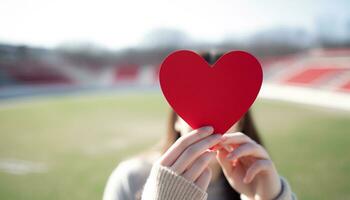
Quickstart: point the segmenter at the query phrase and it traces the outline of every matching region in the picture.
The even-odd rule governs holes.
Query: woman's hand
[[[165,152],[157,162],[161,165],[169,168],[173,171],[182,176],[188,180],[191,181],[200,188],[206,191],[208,186],[211,179],[211,172],[208,166],[211,159],[215,158],[215,152],[205,151],[209,148],[219,143],[221,140],[222,135],[217,134],[213,134],[213,128],[209,126],[196,129],[185,135],[181,137]]]
[[[265,149],[243,133],[237,132],[235,133],[227,133],[223,135],[223,141],[220,143],[223,148],[218,149],[217,154],[217,159],[220,164],[227,179],[231,186],[238,192],[244,195],[250,199],[270,200],[275,198],[281,190],[281,184],[279,176],[274,165]]]

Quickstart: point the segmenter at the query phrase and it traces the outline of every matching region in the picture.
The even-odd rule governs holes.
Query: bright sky
[[[183,31],[196,40],[217,41],[226,37],[241,37],[263,29],[280,26],[305,27],[309,32],[313,30],[315,21],[319,15],[329,15],[336,18],[350,18],[350,1],[346,0],[329,1],[317,0],[312,1],[302,0],[279,1],[275,0],[191,0],[112,0],[21,0],[0,0],[0,42],[50,47],[56,46],[65,42],[79,41],[84,42],[89,42],[115,49],[131,46],[137,46],[143,39],[145,34],[156,28],[171,28]]]

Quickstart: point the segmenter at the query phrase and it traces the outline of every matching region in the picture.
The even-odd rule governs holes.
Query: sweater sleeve
[[[142,195],[142,200],[206,200],[208,195],[206,191],[203,190],[196,185],[192,182],[177,174],[173,171],[167,167],[157,164],[156,163],[153,167],[144,187]]]
[[[296,195],[292,192],[291,188],[288,182],[284,177],[280,177],[282,185],[282,188],[280,194],[273,200],[297,200],[297,199]]]
[[[277,197],[272,200],[297,200],[297,198],[295,194],[292,191],[288,182],[284,177],[280,176],[280,179],[282,187],[280,192],[277,196]],[[244,200],[248,200],[250,199],[243,194],[241,194],[241,199]]]

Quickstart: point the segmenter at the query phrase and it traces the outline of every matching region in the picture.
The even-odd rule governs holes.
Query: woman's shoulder
[[[132,180],[137,177],[141,177],[145,176],[147,177],[152,167],[152,166],[158,155],[156,152],[151,152],[153,153],[148,153],[143,155],[139,155],[134,157],[129,158],[120,162],[116,168],[114,170],[112,174],[112,175],[117,173],[118,177],[123,177]]]
[[[150,153],[146,155],[141,155],[130,158],[120,162],[117,166],[113,171],[108,180],[107,183],[104,194],[104,199],[131,199],[131,195],[133,195],[141,189],[146,181],[152,167],[153,163],[157,157],[157,153]]]

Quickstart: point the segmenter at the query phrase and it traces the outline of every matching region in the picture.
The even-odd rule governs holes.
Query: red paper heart
[[[214,126],[214,132],[223,134],[243,116],[254,102],[260,90],[263,76],[261,66],[257,59],[252,55],[246,52],[240,51],[234,51],[227,53],[217,60],[217,62],[211,67],[201,56],[191,51],[185,50],[182,50],[171,53],[162,63],[159,75],[161,89],[167,101],[177,114],[183,119],[194,129],[208,125]]]

